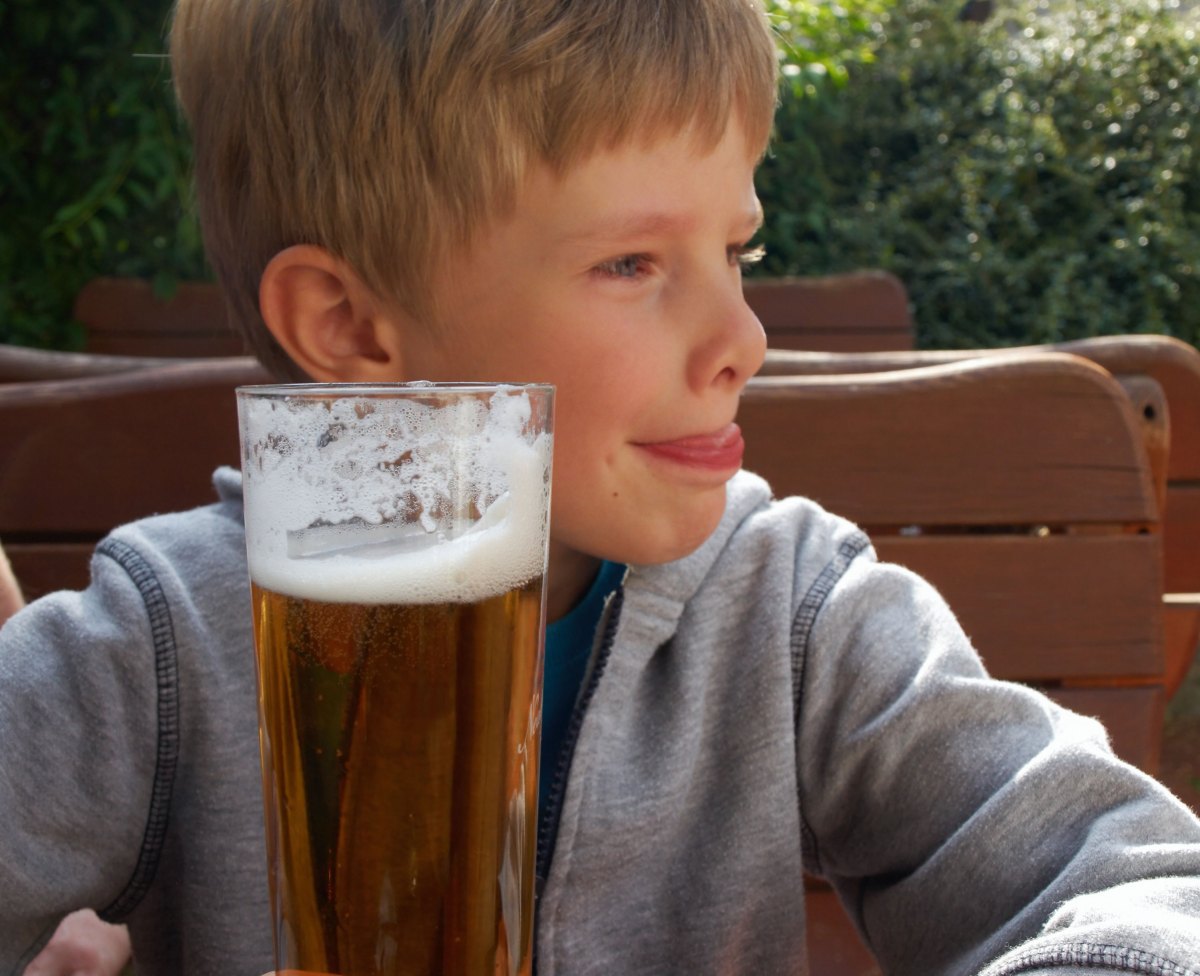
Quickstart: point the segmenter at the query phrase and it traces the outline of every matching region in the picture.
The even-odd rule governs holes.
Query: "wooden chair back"
[[[135,369],[176,364],[186,361],[176,358],[127,356],[47,350],[0,343],[0,384],[45,380],[69,379],[124,372]]]
[[[154,513],[180,510],[215,500],[210,475],[219,464],[239,465],[235,386],[268,381],[264,369],[250,358],[193,361],[72,379],[0,384],[0,535],[28,600],[60,588],[78,588],[87,584],[89,558],[96,541],[117,525]]]
[[[914,344],[914,327],[907,293],[901,281],[889,272],[867,270],[835,275],[780,278],[747,278],[743,284],[743,292],[747,302],[759,317],[772,347],[783,349],[800,349],[844,352],[912,349]]]
[[[155,296],[151,282],[136,279],[101,277],[88,282],[76,297],[72,315],[85,326],[85,350],[97,354],[161,357],[227,357],[243,355],[246,350],[240,338],[229,324],[219,289],[210,282],[183,282],[172,297],[164,300]]]
[[[844,355],[770,349],[760,376],[862,373],[907,369],[974,359],[1027,355],[1034,352],[1055,351],[1079,356],[1104,368],[1120,381],[1135,403],[1158,486],[1163,542],[1163,577],[1167,635],[1166,683],[1169,696],[1180,686],[1193,659],[1200,634],[1200,350],[1175,338],[1158,335],[1126,335],[1099,337],[1042,346],[981,350],[883,351]]]

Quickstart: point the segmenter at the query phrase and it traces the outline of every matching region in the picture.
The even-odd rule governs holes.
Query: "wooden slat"
[[[187,282],[180,284],[174,296],[166,301],[155,298],[150,282],[133,279],[101,277],[86,284],[77,297],[73,309],[74,317],[85,326],[85,346],[88,352],[117,355],[176,357],[225,357],[242,355],[245,351],[242,341],[229,326],[219,291],[213,284],[205,282]]]
[[[177,364],[183,360],[157,357],[121,356],[39,349],[0,344],[0,383],[24,382],[75,378],[122,372],[134,369]]]
[[[1155,380],[1162,388],[1173,418],[1172,450],[1168,477],[1174,481],[1200,481],[1200,350],[1173,337],[1158,335],[1126,335],[1098,337],[1046,345],[992,349],[896,351],[877,346],[875,351],[838,353],[822,351],[799,351],[782,347],[769,349],[760,376],[891,371],[994,356],[1023,355],[1037,351],[1055,351],[1080,356],[1116,375],[1140,374]]]
[[[912,347],[911,333],[885,328],[845,327],[820,329],[814,328],[780,329],[768,331],[768,340],[775,349],[820,350],[845,353],[850,352],[866,352],[882,349],[906,349]]]
[[[30,533],[61,535],[102,533],[123,522],[157,512],[181,509],[212,501],[211,472],[218,464],[239,464],[234,387],[240,384],[265,381],[265,372],[249,359],[203,361],[60,382],[7,384],[0,387],[0,537],[27,538]]]
[[[1191,483],[1169,483],[1167,500],[1163,521],[1165,587],[1168,592],[1200,592],[1200,481]],[[1178,429],[1178,424],[1172,424],[1173,438]],[[1172,456],[1176,453],[1172,445]]]
[[[1050,352],[1019,356],[988,358],[888,373],[754,378],[744,392],[738,416],[746,441],[746,467],[764,476],[778,494],[802,494],[859,523],[905,525],[990,525],[1089,522],[1155,522],[1159,514],[1141,433],[1126,393],[1108,373],[1077,357]]]
[[[874,537],[879,557],[908,567],[934,584],[952,608],[993,674],[1004,678],[1027,680],[1142,678],[1161,681],[1163,670],[1160,540],[1157,535],[1072,536],[953,535],[914,537]]]
[[[780,348],[850,351],[877,349],[911,349],[914,341],[913,323],[906,291],[898,278],[883,271],[863,271],[837,275],[785,278],[750,278],[742,284],[747,302],[762,322],[770,346]]]
[[[1020,358],[1044,352],[1063,351],[1067,345],[1083,346],[1077,343],[1057,346],[1025,347],[1003,350],[939,351],[932,352],[920,351],[899,353],[829,354],[801,351],[770,350],[760,377],[849,375],[900,371],[1008,355]],[[1154,376],[1125,372],[1115,377],[1131,400],[1133,412],[1148,452],[1159,511],[1165,510],[1173,454],[1171,414],[1166,392]],[[1200,400],[1200,381],[1194,394]],[[1184,410],[1184,423],[1188,418],[1188,411]]]
[[[986,357],[995,351],[985,350],[846,350],[848,351],[797,349],[769,345],[758,376],[845,375],[861,373],[889,372],[961,362]],[[1022,347],[1020,352],[1041,351],[1045,347]]]

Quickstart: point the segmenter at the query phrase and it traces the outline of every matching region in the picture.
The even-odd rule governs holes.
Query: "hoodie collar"
[[[727,485],[725,511],[717,527],[699,548],[681,559],[658,565],[632,565],[626,578],[622,618],[617,635],[651,654],[674,634],[685,606],[701,586],[732,536],[747,516],[771,500],[772,494],[768,484],[757,475],[742,470]]]

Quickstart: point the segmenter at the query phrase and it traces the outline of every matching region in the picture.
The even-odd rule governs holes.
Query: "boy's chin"
[[[569,554],[629,565],[661,565],[687,557],[703,545],[717,528],[725,509],[725,485],[708,489],[702,494],[675,493],[652,495],[637,502],[629,501],[608,509],[603,520],[595,518],[595,507],[572,510],[555,509],[551,519],[551,563],[569,564]]]
[[[712,502],[699,511],[692,509],[686,512],[678,512],[660,521],[656,531],[650,530],[629,541],[630,556],[616,561],[641,565],[660,565],[682,559],[692,554],[706,542],[716,529],[724,512],[725,493],[723,489],[713,493]]]

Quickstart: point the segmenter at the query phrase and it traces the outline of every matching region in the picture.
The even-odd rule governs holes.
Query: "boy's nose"
[[[698,393],[714,387],[726,392],[739,393],[749,378],[759,370],[765,357],[766,337],[762,325],[743,297],[739,280],[732,289],[724,288],[710,297],[708,305],[697,310],[704,320],[703,328],[699,330],[700,339],[692,351],[688,380]]]

